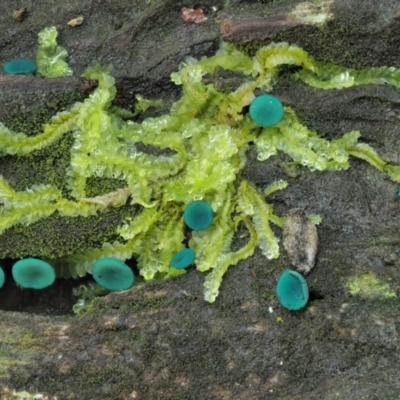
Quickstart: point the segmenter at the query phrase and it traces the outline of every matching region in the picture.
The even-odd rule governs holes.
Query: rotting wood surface
[[[349,276],[367,276],[389,286],[394,293],[400,293],[399,220],[396,186],[362,161],[354,161],[349,171],[315,175],[302,172],[291,181],[290,190],[273,197],[276,212],[282,214],[295,206],[323,215],[323,222],[319,228],[320,246],[316,266],[307,278],[311,291],[311,302],[303,313],[290,313],[280,308],[273,294],[277,277],[290,263],[284,252],[279,260],[267,263],[260,253],[230,269],[216,303],[211,306],[202,300],[202,276],[193,270],[181,279],[139,286],[130,291],[111,295],[96,301],[91,312],[80,319],[64,316],[56,317],[0,311],[0,384],[3,398],[8,399],[12,390],[43,394],[49,398],[68,399],[270,399],[398,398],[398,337],[399,315],[396,299],[378,296],[367,298],[351,294],[345,283]],[[324,26],[293,22],[287,13],[302,2],[288,1],[281,5],[232,1],[224,8],[225,1],[204,2],[209,20],[203,25],[187,25],[179,18],[181,5],[173,1],[117,2],[70,1],[58,3],[50,0],[28,6],[28,17],[21,23],[10,18],[4,5],[0,18],[0,62],[22,55],[33,57],[37,32],[45,25],[61,26],[59,40],[69,51],[73,68],[79,74],[96,59],[106,64],[111,60],[126,105],[131,101],[129,87],[145,95],[147,89],[157,98],[175,100],[180,91],[171,92],[169,75],[188,54],[195,57],[214,54],[221,38],[243,41],[259,40],[296,43],[317,58],[356,68],[388,65],[400,67],[399,6],[394,2],[381,0],[378,9],[375,1],[333,1],[329,3],[330,20]],[[399,163],[399,91],[390,87],[370,86],[327,92],[306,87],[298,82],[283,81],[275,87],[275,93],[296,110],[302,121],[322,135],[332,138],[353,129],[360,129],[363,140],[371,144],[390,162]],[[269,165],[257,163],[255,152],[250,151],[244,175],[261,188],[280,175],[284,159],[278,158]],[[85,15],[85,21],[80,27],[70,28],[65,24],[79,13],[70,13],[74,9]],[[40,300],[54,304],[58,300],[43,293]],[[221,10],[218,25],[213,5]],[[140,23],[140,29],[132,30],[135,22]],[[18,88],[15,99],[23,94]],[[0,116],[5,106],[0,104]]]

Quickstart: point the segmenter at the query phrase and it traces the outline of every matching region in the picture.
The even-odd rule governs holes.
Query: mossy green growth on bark
[[[33,152],[45,149],[71,132],[70,161],[65,170],[64,189],[47,182],[39,182],[23,191],[16,190],[4,177],[0,179],[0,232],[16,225],[26,227],[57,214],[67,218],[95,218],[110,209],[134,206],[140,207],[141,211],[127,216],[115,229],[116,240],[103,242],[100,246],[86,248],[69,257],[52,260],[59,276],[84,276],[98,258],[111,257],[123,260],[137,256],[140,273],[146,280],[175,276],[177,270],[169,267],[171,258],[184,247],[185,231],[182,213],[188,204],[197,200],[203,200],[210,204],[215,216],[210,228],[192,233],[189,245],[195,253],[195,265],[201,271],[211,271],[205,280],[205,300],[215,302],[223,275],[229,267],[252,255],[257,245],[268,259],[279,258],[278,240],[270,226],[270,222],[282,228],[285,219],[273,214],[273,205],[266,202],[265,197],[275,191],[286,188],[286,182],[271,182],[264,194],[239,175],[246,162],[246,153],[251,143],[255,143],[259,161],[265,161],[282,151],[297,163],[313,171],[349,169],[349,157],[354,156],[365,160],[400,183],[400,167],[386,164],[369,145],[358,142],[360,132],[350,132],[330,142],[300,123],[292,109],[286,106],[284,118],[274,127],[259,127],[251,120],[245,111],[259,90],[271,93],[281,65],[291,64],[299,66],[300,72],[293,73],[293,78],[323,89],[337,89],[363,83],[387,83],[398,86],[400,82],[398,69],[385,68],[356,71],[317,62],[301,48],[283,42],[263,47],[251,57],[224,43],[217,55],[197,61],[190,59],[172,77],[173,82],[182,86],[182,98],[172,106],[170,113],[138,123],[121,118],[125,114],[110,106],[116,94],[115,82],[112,76],[97,65],[88,69],[84,76],[98,81],[98,86],[89,97],[53,117],[40,134],[32,136],[12,132],[4,126],[0,126],[0,155],[27,157]],[[223,92],[202,78],[218,68],[232,71],[243,76],[243,84],[232,92]],[[98,178],[120,183],[111,190],[89,194],[88,181]],[[248,228],[249,240],[243,247],[232,251],[230,244],[238,226]],[[139,151],[139,143],[170,152],[153,155]]]

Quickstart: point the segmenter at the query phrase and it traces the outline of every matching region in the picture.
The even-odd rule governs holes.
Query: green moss
[[[61,77],[62,76],[72,75],[72,71],[69,67],[65,60],[67,56],[67,51],[62,47],[57,45],[56,39],[58,35],[57,29],[54,27],[50,27],[42,30],[38,35],[39,43],[36,60],[38,68],[37,71],[39,75],[49,78]]]
[[[71,81],[71,83],[63,89],[61,95],[59,90],[47,90],[45,89],[28,91],[18,95],[18,99],[15,99],[15,94],[9,94],[7,91],[0,95],[5,104],[2,107],[2,113],[0,117],[1,122],[11,130],[15,132],[22,132],[28,136],[34,136],[43,132],[43,124],[48,123],[52,117],[58,112],[68,109],[71,105],[78,101],[83,101],[85,97],[85,91],[80,87],[81,83],[78,81]]]
[[[396,298],[397,296],[394,290],[390,286],[390,279],[386,282],[379,279],[372,273],[368,273],[362,275],[352,276],[348,278],[345,285],[346,287],[352,295],[358,295],[365,298],[374,298],[378,297],[389,298]]]
[[[39,348],[41,344],[41,340],[40,337],[36,336],[30,331],[25,330],[24,328],[14,329],[12,335],[8,334],[9,330],[7,330],[7,323],[4,319],[0,325],[2,333],[2,347],[0,351],[0,379],[8,376],[10,369],[20,365],[22,366],[26,364],[30,358],[35,352],[35,347]],[[20,387],[24,387],[24,384],[17,386]]]

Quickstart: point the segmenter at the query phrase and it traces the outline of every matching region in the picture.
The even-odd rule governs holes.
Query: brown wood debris
[[[280,32],[289,28],[299,25],[299,22],[290,17],[288,14],[284,14],[272,15],[268,17],[235,17],[222,12],[216,19],[219,24],[222,37],[224,40],[239,41],[257,39],[261,39],[269,36],[273,36]]]

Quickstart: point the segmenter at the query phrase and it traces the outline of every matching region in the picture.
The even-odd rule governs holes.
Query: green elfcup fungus
[[[3,270],[0,266],[0,288],[4,285],[5,281],[5,275]]]
[[[12,275],[16,283],[24,288],[42,289],[47,287],[53,284],[55,280],[55,272],[52,266],[48,263],[42,260],[34,258],[27,258],[18,261],[13,265],[12,270]]]
[[[4,72],[7,74],[11,74],[24,75],[33,74],[36,70],[36,64],[35,62],[28,59],[16,59],[9,62],[4,65]]]
[[[175,254],[171,260],[170,265],[172,267],[178,269],[184,269],[188,267],[193,263],[195,256],[195,254],[193,250],[189,248],[184,248]]]
[[[211,225],[213,218],[213,211],[211,207],[207,202],[203,201],[194,201],[188,205],[185,209],[184,214],[184,221],[188,227],[194,230],[203,230],[207,228]]]
[[[283,272],[278,281],[276,289],[276,293],[280,303],[284,308],[291,310],[298,310],[302,308],[307,304],[309,297],[309,291],[307,283],[301,274],[295,271],[291,270],[287,270]]]
[[[268,94],[264,94],[255,98],[250,105],[249,111],[251,119],[257,124],[266,127],[275,125],[280,122],[283,117],[284,113],[284,109],[282,104],[280,100],[276,97],[272,95]]]
[[[129,289],[133,285],[135,277],[132,269],[128,267],[125,263],[117,259],[111,258],[103,258],[98,260],[93,264],[92,269],[92,273],[93,277],[98,284],[103,287],[109,290],[115,291],[119,291]]]

